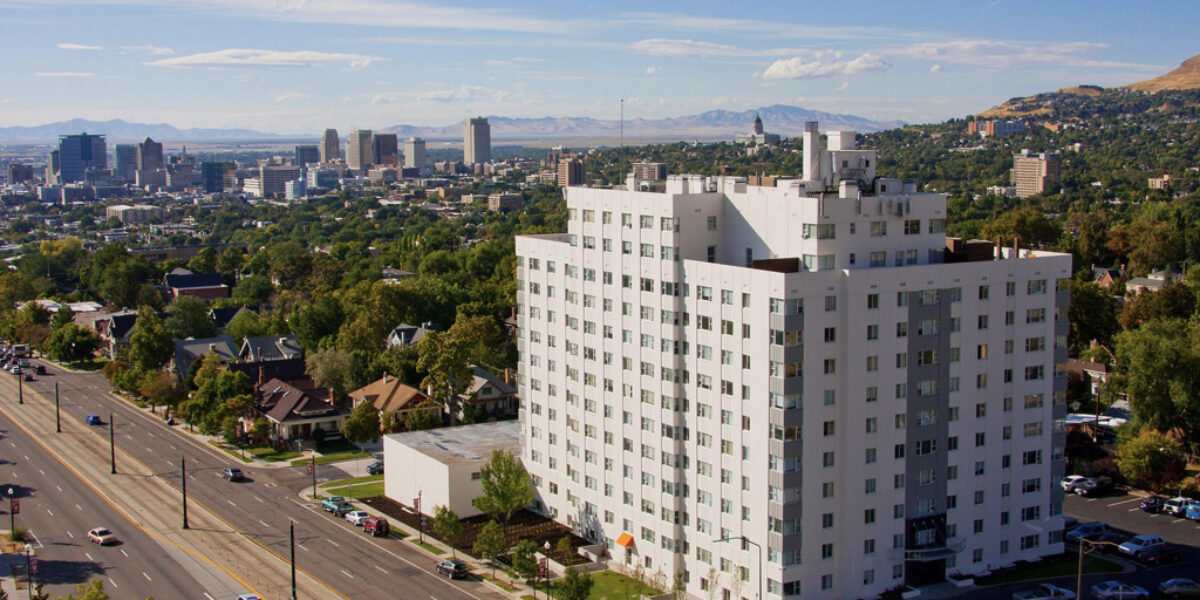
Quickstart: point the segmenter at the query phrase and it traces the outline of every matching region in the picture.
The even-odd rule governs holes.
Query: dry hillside
[[[1176,69],[1162,76],[1131,84],[1124,87],[1151,92],[1157,92],[1169,89],[1185,90],[1200,88],[1200,54],[1186,60]]]

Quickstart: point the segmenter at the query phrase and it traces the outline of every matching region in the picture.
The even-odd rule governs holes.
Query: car
[[[1070,475],[1063,478],[1061,482],[1061,486],[1065,492],[1069,493],[1073,492],[1076,486],[1081,482],[1088,479],[1087,477],[1079,475]]]
[[[1034,588],[1013,593],[1012,600],[1075,600],[1076,594],[1072,591],[1047,583],[1043,583]]]
[[[333,496],[322,500],[322,509],[337,516],[342,516],[353,510],[353,505],[345,500],[343,496]]]
[[[1149,593],[1144,589],[1135,585],[1125,583],[1113,580],[1109,580],[1092,586],[1090,590],[1094,597],[1101,600],[1130,600],[1134,599],[1143,600],[1149,600]]]
[[[226,467],[222,473],[222,477],[231,482],[239,482],[244,481],[245,477],[241,469],[234,467]]]
[[[1069,542],[1074,542],[1078,543],[1080,539],[1085,539],[1093,542],[1109,530],[1105,523],[1096,521],[1080,524],[1066,534],[1065,539]]]
[[[102,546],[112,544],[117,542],[116,536],[108,529],[104,527],[98,527],[89,531],[87,535],[89,541],[96,543]]]
[[[447,576],[448,578],[455,579],[466,577],[468,572],[466,563],[460,560],[446,560],[436,564],[436,570],[437,574]]]
[[[1200,521],[1200,501],[1190,501],[1185,507],[1183,516],[1189,519]]]
[[[1165,543],[1148,547],[1142,550],[1137,557],[1137,559],[1147,565],[1155,566],[1175,562],[1181,558],[1183,552],[1177,547],[1165,544]]]
[[[1113,489],[1113,482],[1111,478],[1105,477],[1099,477],[1092,479],[1088,479],[1077,484],[1074,489],[1074,493],[1081,496],[1099,496],[1105,494]]]
[[[1129,536],[1110,530],[1092,541],[1100,545],[1099,549],[1106,552],[1119,552],[1119,545],[1127,541]]]
[[[261,600],[260,596],[252,593],[248,593],[244,594],[240,594],[236,600]]]
[[[10,368],[11,373],[18,376],[22,374],[22,368],[18,365],[19,366],[14,366]]]
[[[384,473],[384,463],[381,461],[376,461],[368,466],[365,471],[370,475],[379,475]]]
[[[46,368],[43,364],[40,364],[36,365],[35,370],[38,375],[46,375]]]
[[[1141,534],[1132,537],[1124,543],[1120,544],[1119,549],[1121,553],[1138,558],[1142,552],[1151,547],[1165,544],[1165,540],[1160,536],[1153,534]]]
[[[100,416],[95,414],[91,414],[86,417],[86,423],[89,425],[102,425],[103,422]]]
[[[1151,496],[1143,499],[1139,504],[1139,509],[1145,512],[1152,513],[1157,513],[1161,511],[1167,499],[1161,496]]]
[[[1175,497],[1165,501],[1161,510],[1163,513],[1175,516],[1183,516],[1185,513],[1187,504],[1191,501],[1189,498],[1181,497]]]
[[[1172,578],[1159,584],[1158,588],[1163,596],[1176,599],[1183,598],[1200,598],[1200,584],[1193,580],[1185,578]]]
[[[1078,519],[1071,517],[1065,517],[1063,524],[1063,531],[1068,531],[1076,527],[1080,523]]]
[[[33,373],[29,372],[25,372],[23,378],[24,376],[24,381],[29,382],[35,381],[33,374]]]
[[[346,513],[344,518],[351,523],[357,526],[361,526],[366,519],[370,518],[370,514],[362,510],[353,510]]]
[[[370,517],[363,521],[363,526],[364,532],[376,537],[381,536],[387,536],[390,531],[390,524],[385,517]]]

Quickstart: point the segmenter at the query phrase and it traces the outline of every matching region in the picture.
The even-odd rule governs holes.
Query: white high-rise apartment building
[[[490,124],[485,117],[469,118],[464,124],[464,163],[468,165],[475,164],[484,164],[491,160]]]
[[[373,132],[370,130],[351,130],[346,150],[346,162],[350,169],[359,170],[368,169],[373,163],[374,154],[373,149]]]
[[[804,178],[762,188],[731,177],[670,176],[665,193],[567,187],[568,232],[517,237],[522,458],[536,485],[538,509],[608,547],[613,559],[671,583],[679,576],[692,596],[724,598],[867,598],[904,583],[918,585],[1061,552],[1064,394],[1070,256],[945,238],[946,197],[917,191],[911,182],[875,177],[876,152],[856,149],[853,132],[829,132],[826,144],[811,122],[804,133]]]
[[[407,168],[413,168],[424,169],[429,165],[426,156],[426,145],[424,140],[419,137],[408,137],[404,143],[404,166]]]

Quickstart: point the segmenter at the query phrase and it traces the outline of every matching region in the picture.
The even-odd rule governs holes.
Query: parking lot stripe
[[[1111,507],[1116,506],[1127,503],[1140,501],[1140,498],[1132,498],[1112,503],[1107,506]]]

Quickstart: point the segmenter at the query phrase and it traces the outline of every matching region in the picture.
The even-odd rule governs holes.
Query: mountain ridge
[[[1122,87],[1150,92],[1157,92],[1169,89],[1184,90],[1200,88],[1200,53],[1182,62],[1178,68],[1163,75],[1127,85]]]

